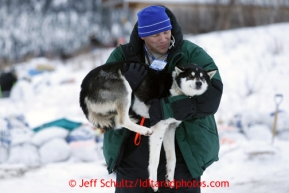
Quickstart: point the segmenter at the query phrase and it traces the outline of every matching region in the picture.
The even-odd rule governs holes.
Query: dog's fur
[[[167,181],[172,181],[174,178],[175,165],[176,163],[174,139],[175,135],[175,130],[180,123],[177,119],[171,118],[159,122],[151,128],[144,127],[137,124],[129,118],[129,111],[131,104],[131,98],[132,90],[129,84],[121,72],[124,62],[117,62],[103,65],[90,71],[84,79],[81,85],[80,100],[80,105],[87,118],[95,127],[105,129],[116,129],[124,127],[132,131],[137,132],[143,135],[150,135],[149,178],[151,182],[157,182],[157,169],[159,161],[159,156],[162,143],[163,142],[167,160]],[[135,99],[131,108],[135,113],[149,119],[149,106],[147,102],[152,99],[180,95],[194,96],[203,94],[207,89],[210,83],[210,78],[212,78],[217,70],[206,72],[203,68],[199,67],[194,64],[187,64],[182,67],[176,67],[172,74],[164,72],[158,72],[145,66],[148,72],[146,77],[138,88],[133,92]],[[155,192],[159,188],[151,184]]]

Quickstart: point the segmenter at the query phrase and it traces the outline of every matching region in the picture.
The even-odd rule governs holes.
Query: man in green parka
[[[144,126],[148,127],[163,119],[173,117],[182,122],[176,130],[175,141],[177,162],[175,172],[175,181],[178,187],[170,188],[165,185],[166,165],[165,153],[162,146],[158,172],[159,192],[182,192],[199,193],[201,186],[205,184],[200,181],[200,177],[206,168],[214,162],[218,160],[219,144],[218,133],[214,116],[219,106],[222,94],[223,87],[219,71],[218,71],[211,80],[211,84],[206,92],[202,95],[191,98],[183,96],[170,97],[161,99],[154,99],[149,111],[150,119],[145,119]],[[120,61],[137,61],[148,65],[153,68],[157,61],[158,70],[162,70],[172,72],[175,66],[190,63],[194,63],[201,66],[206,70],[218,70],[218,69],[212,58],[200,47],[193,43],[183,39],[182,31],[173,14],[168,8],[161,6],[149,6],[142,10],[138,14],[138,20],[131,34],[129,43],[116,47],[109,57],[106,63]],[[104,133],[104,139],[103,150],[109,173],[116,172],[116,193],[152,193],[153,191],[148,182],[148,168],[149,152],[148,137],[142,136],[139,144],[135,144],[136,133],[124,128],[117,130],[109,130]],[[134,67],[122,72],[134,91],[143,79],[143,73],[136,63]]]

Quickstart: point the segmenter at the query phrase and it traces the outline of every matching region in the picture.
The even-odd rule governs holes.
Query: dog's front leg
[[[171,188],[172,188],[174,184],[172,183],[174,179],[175,167],[176,163],[175,146],[175,133],[176,127],[177,125],[173,123],[168,128],[165,133],[163,143],[167,161],[166,170],[167,168],[167,174],[166,176],[167,184],[171,186]]]
[[[161,121],[151,128],[153,132],[149,139],[149,151],[150,149],[149,156],[149,164],[148,168],[149,172],[149,179],[151,184],[150,184],[153,189],[156,192],[158,190],[157,173],[157,169],[159,164],[160,154],[162,144],[164,135],[166,128],[165,124],[164,126],[164,121]]]

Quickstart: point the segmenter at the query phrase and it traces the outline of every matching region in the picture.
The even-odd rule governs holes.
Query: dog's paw
[[[154,192],[159,192],[157,187],[154,187],[152,188]]]
[[[158,192],[158,185],[159,185],[157,181],[157,180],[152,177],[149,178],[150,184],[150,185],[152,188],[154,192]]]
[[[141,134],[145,136],[149,136],[152,135],[153,131],[154,130],[149,129],[146,129],[145,131],[141,133]]]
[[[153,133],[152,129],[151,131],[148,131],[145,135],[145,136],[149,136],[153,134]]]

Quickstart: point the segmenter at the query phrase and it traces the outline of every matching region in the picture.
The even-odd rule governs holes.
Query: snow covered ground
[[[216,162],[206,170],[201,180],[208,184],[212,182],[228,182],[226,187],[206,187],[202,189],[202,193],[239,193],[243,192],[262,193],[272,192],[285,193],[289,192],[288,174],[289,170],[289,155],[288,151],[289,141],[289,90],[286,84],[289,74],[289,35],[289,23],[266,26],[238,29],[195,36],[186,35],[186,38],[201,46],[213,57],[219,68],[224,84],[224,93],[219,110],[216,114],[219,130],[221,147],[220,152],[220,160]],[[10,98],[0,99],[0,120],[15,115],[23,115],[30,129],[51,121],[64,118],[77,122],[87,123],[78,103],[80,84],[85,75],[94,67],[103,63],[112,49],[109,50],[95,50],[91,53],[71,60],[64,63],[58,61],[39,58],[17,65],[17,71],[20,77],[30,77],[31,81],[18,81],[14,88]],[[66,146],[59,140],[57,143],[63,145],[63,153],[68,152],[66,161],[43,163],[43,159],[22,155],[26,163],[11,163],[11,159],[0,165],[0,191],[17,193],[24,192],[36,193],[61,192],[97,192],[110,193],[114,192],[113,187],[109,187],[116,176],[107,174],[105,163],[100,152],[101,143],[86,143]],[[277,128],[277,134],[272,145],[271,131],[273,123],[273,114],[276,105],[274,99],[275,94],[283,94],[283,99],[280,105],[280,111]],[[96,153],[94,157],[89,157],[91,161],[82,161],[75,156],[84,148],[76,149],[77,145],[84,147],[91,147]],[[34,69],[39,65],[53,67],[54,71],[33,76],[29,76],[29,70]],[[15,132],[14,143],[25,143],[34,137],[24,132]],[[47,155],[55,156],[56,149],[51,149]],[[78,187],[86,180],[89,187]],[[29,151],[32,155],[36,150],[30,147]]]

